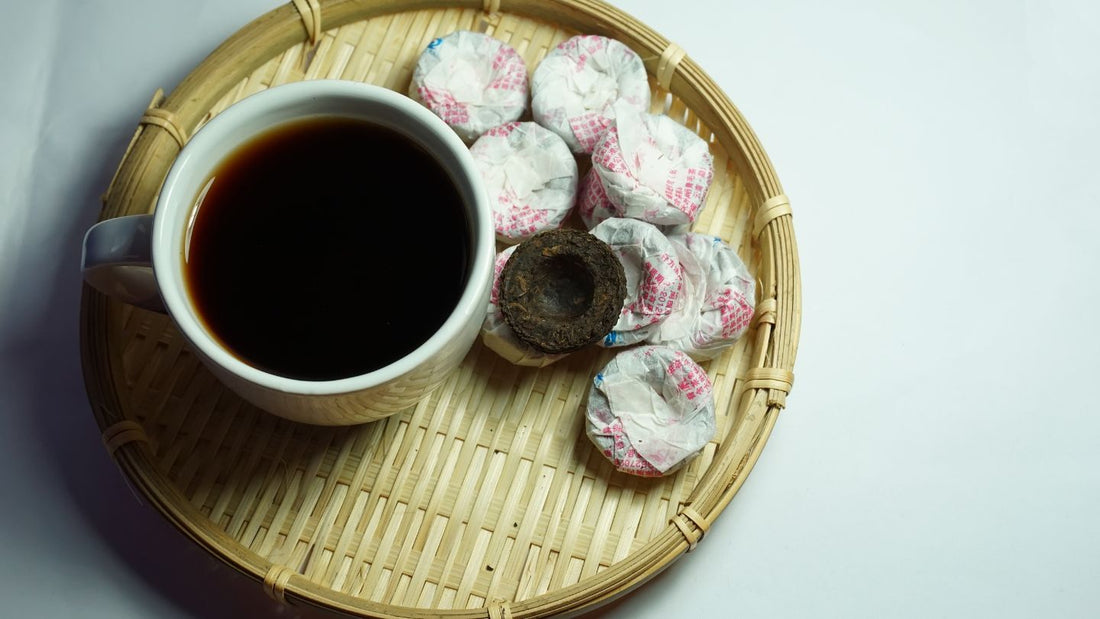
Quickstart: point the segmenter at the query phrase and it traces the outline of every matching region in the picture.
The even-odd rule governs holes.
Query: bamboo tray
[[[719,433],[691,465],[666,479],[640,479],[615,472],[583,434],[583,408],[592,375],[612,354],[590,349],[544,369],[516,368],[477,344],[457,371],[432,398],[392,418],[352,428],[311,427],[283,421],[246,404],[218,384],[193,356],[166,317],[114,302],[85,287],[82,305],[82,352],[88,395],[107,446],[132,484],[178,528],[214,555],[262,583],[269,594],[285,603],[305,603],[361,616],[538,617],[588,611],[639,586],[695,546],[744,481],[768,438],[791,385],[800,324],[800,282],[790,207],[767,157],[745,120],[708,76],[677,46],[617,9],[593,0],[471,0],[447,3],[428,0],[295,0],[256,19],[220,46],[167,97],[157,93],[104,197],[103,218],[151,211],[160,185],[181,146],[196,128],[236,100],[280,82],[339,77],[406,90],[414,60],[430,39],[457,29],[481,30],[512,44],[533,69],[551,47],[577,33],[601,34],[621,40],[642,55],[651,76],[654,111],[667,113],[712,143],[717,175],[696,229],[721,236],[739,251],[760,283],[755,327],[724,355],[704,365],[715,386]]]

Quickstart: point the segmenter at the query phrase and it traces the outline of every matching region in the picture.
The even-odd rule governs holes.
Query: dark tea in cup
[[[466,285],[471,239],[462,197],[449,174],[426,149],[394,129],[360,119],[322,116],[296,120],[274,127],[242,144],[215,168],[195,204],[184,246],[184,271],[187,290],[202,321],[223,346],[249,365],[273,374],[303,380],[333,380],[370,372],[405,356],[435,333],[454,309]]]

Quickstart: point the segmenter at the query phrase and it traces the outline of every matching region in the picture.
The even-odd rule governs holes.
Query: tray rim
[[[339,592],[269,562],[217,528],[199,526],[205,521],[167,478],[158,469],[141,428],[124,417],[112,377],[121,360],[102,353],[97,344],[104,341],[106,299],[85,285],[81,303],[81,357],[89,400],[108,447],[127,479],[178,529],[224,563],[262,583],[276,600],[301,602],[354,615],[420,617],[540,616],[588,612],[642,585],[695,546],[746,480],[768,439],[790,388],[801,320],[800,275],[789,204],[771,164],[751,128],[722,91],[684,51],[630,15],[599,0],[466,0],[452,3],[439,0],[331,0],[321,5],[315,0],[296,0],[263,14],[226,39],[165,98],[158,92],[150,107],[171,126],[150,122],[165,131],[145,131],[140,125],[104,197],[99,219],[111,217],[134,200],[153,202],[169,166],[187,135],[230,87],[271,57],[251,49],[286,49],[316,36],[322,26],[329,29],[380,15],[428,9],[481,8],[489,18],[498,11],[543,21],[555,26],[618,38],[641,54],[649,72],[659,76],[662,85],[685,102],[723,145],[757,208],[753,228],[763,256],[759,275],[765,318],[757,320],[757,347],[738,407],[739,413],[762,416],[747,453],[735,459],[726,439],[685,503],[685,509],[656,537],[623,560],[577,583],[517,602],[488,601],[485,608],[465,610],[426,609],[383,604]],[[118,440],[121,431],[129,428],[128,440]]]

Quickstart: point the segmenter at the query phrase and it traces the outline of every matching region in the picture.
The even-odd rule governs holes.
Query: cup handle
[[[85,281],[98,291],[138,307],[160,312],[166,311],[159,293],[152,266],[152,243],[153,215],[145,214],[119,217],[102,221],[91,227],[84,236],[82,258],[82,272]]]

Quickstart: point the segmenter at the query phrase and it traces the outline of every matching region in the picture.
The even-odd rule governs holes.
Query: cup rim
[[[310,80],[280,85],[256,93],[231,105],[198,130],[180,152],[166,177],[154,211],[153,238],[153,270],[167,311],[179,329],[199,353],[227,372],[259,386],[282,392],[301,395],[332,395],[361,391],[387,383],[410,372],[444,350],[448,343],[458,338],[471,319],[484,313],[484,293],[491,284],[495,244],[491,207],[480,175],[466,145],[442,119],[405,95],[379,86],[344,80]],[[194,153],[227,139],[226,134],[256,115],[287,105],[326,98],[357,98],[394,110],[430,132],[458,163],[457,169],[444,163],[450,174],[468,183],[474,197],[473,204],[467,205],[473,239],[467,283],[455,307],[439,329],[412,351],[395,361],[375,370],[349,377],[327,380],[309,380],[286,377],[259,369],[247,363],[225,348],[202,322],[187,292],[184,280],[182,255],[185,234],[174,234],[173,222],[189,217],[195,195],[180,182],[201,175],[204,179],[219,162],[197,162]],[[255,134],[240,138],[230,138],[233,149]],[[307,118],[310,113],[284,119]]]

